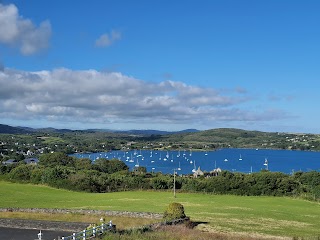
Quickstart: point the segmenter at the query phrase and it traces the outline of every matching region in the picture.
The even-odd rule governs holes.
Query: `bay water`
[[[147,150],[116,151],[93,153],[78,153],[71,155],[80,158],[88,158],[94,161],[101,158],[111,159],[115,158],[121,160],[127,164],[131,170],[135,167],[140,166],[146,167],[148,172],[152,172],[173,173],[174,169],[180,174],[191,174],[194,170],[199,168],[203,171],[209,172],[217,168],[230,171],[247,173],[260,171],[266,169],[275,172],[281,172],[290,174],[299,171],[320,171],[320,152],[308,151],[282,150],[260,149],[238,149],[228,148],[214,151],[200,151],[184,150],[184,149],[173,151]]]

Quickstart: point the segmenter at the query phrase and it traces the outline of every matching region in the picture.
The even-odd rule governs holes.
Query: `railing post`
[[[94,225],[92,231],[93,237],[96,237],[96,227]]]
[[[101,226],[101,231],[103,234],[104,230],[104,225],[106,224],[102,223]]]
[[[40,232],[38,234],[38,240],[42,240],[43,234],[40,229]]]
[[[83,240],[86,240],[86,230],[83,230]]]

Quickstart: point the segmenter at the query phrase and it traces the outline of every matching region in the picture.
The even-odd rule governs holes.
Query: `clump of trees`
[[[10,166],[1,165],[0,170],[0,177],[9,181],[24,182],[28,182],[36,184],[45,184],[53,187],[62,188],[79,191],[94,192],[108,192],[134,190],[140,189],[163,190],[169,190],[173,188],[173,176],[169,174],[153,173],[148,173],[144,167],[139,167],[130,172],[127,165],[123,162],[117,159],[113,159],[109,160],[101,158],[92,163],[90,159],[78,159],[63,153],[49,153],[41,155],[40,160],[38,165],[28,165],[23,162]],[[224,194],[247,195],[258,196],[262,195],[275,196],[302,196],[308,199],[320,199],[320,173],[315,171],[307,172],[297,172],[292,175],[276,172],[264,171],[250,174],[238,173],[223,171],[217,176],[207,178],[202,176],[198,178],[194,178],[191,176],[177,176],[175,188],[178,190],[189,192],[203,192],[217,194]]]

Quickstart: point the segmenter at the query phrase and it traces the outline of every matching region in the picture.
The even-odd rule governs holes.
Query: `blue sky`
[[[0,111],[1,123],[17,126],[70,128],[75,129],[91,128],[180,130],[188,128],[207,129],[227,127],[267,131],[320,133],[318,106],[319,101],[320,51],[320,1],[227,1],[165,1],[109,1],[95,0],[91,1],[3,0],[0,4]]]

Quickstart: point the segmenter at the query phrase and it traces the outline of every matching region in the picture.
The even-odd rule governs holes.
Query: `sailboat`
[[[240,153],[239,161],[242,161],[242,158]]]
[[[267,166],[266,167],[266,170],[268,170],[268,161],[266,157],[265,160],[265,161],[263,165]]]
[[[129,162],[134,162],[134,161],[132,157],[132,152],[131,154],[131,160],[130,158]]]
[[[140,148],[140,152],[137,156],[137,157],[141,157],[142,155],[141,150]]]
[[[196,165],[194,160],[194,168],[192,170],[193,173],[196,172]]]
[[[268,161],[266,157],[265,160],[265,161],[263,165],[268,166]]]
[[[177,170],[181,170],[180,164],[180,160],[179,162],[179,166]]]
[[[228,159],[226,158],[223,160],[226,162],[228,162]]]
[[[137,157],[137,163],[136,161],[135,167],[139,167],[139,162]]]

